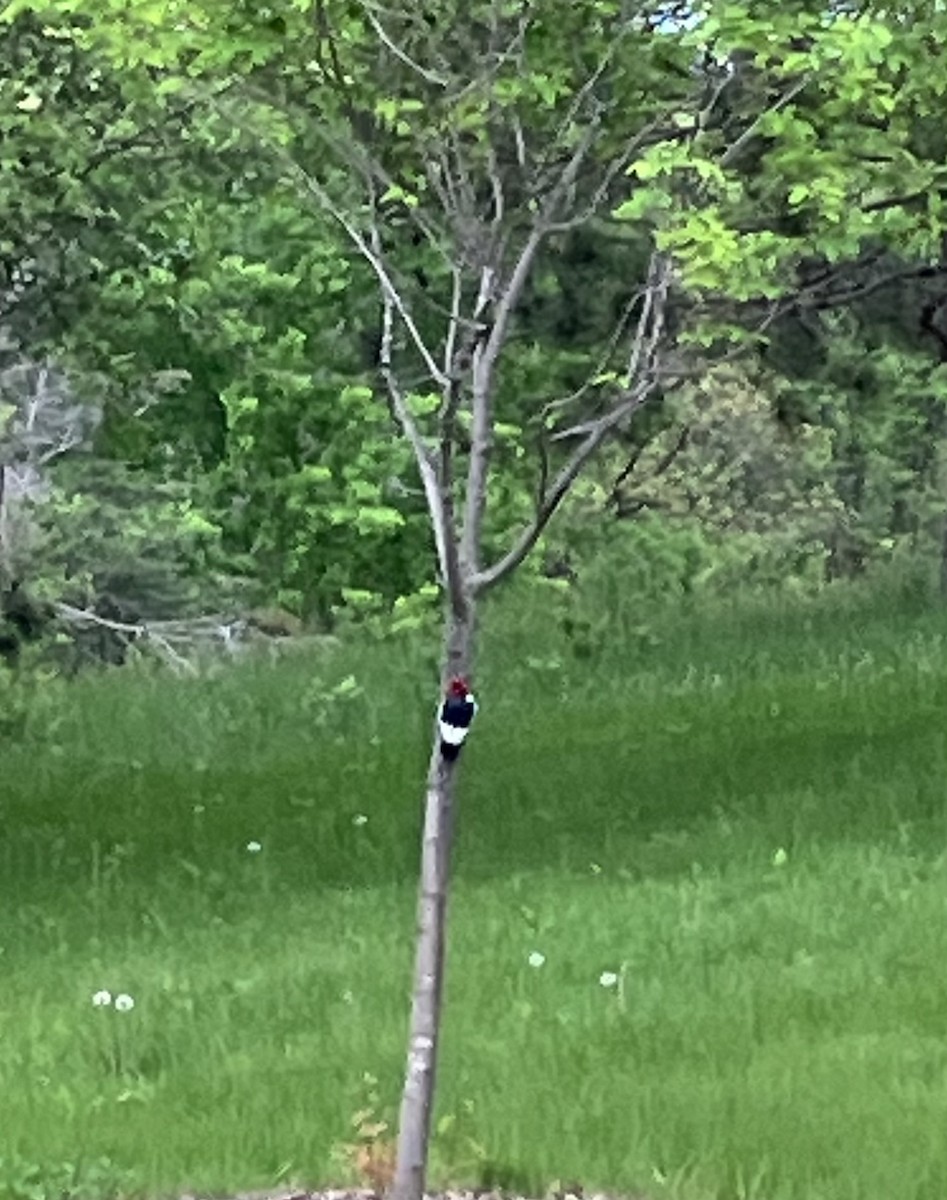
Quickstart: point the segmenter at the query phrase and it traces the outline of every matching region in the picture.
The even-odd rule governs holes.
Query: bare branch
[[[533,520],[522,532],[507,554],[490,567],[477,573],[472,582],[475,592],[479,593],[493,586],[513,571],[525,559],[541,536],[546,526],[584,468],[585,464],[595,453],[615,425],[641,405],[654,387],[654,381],[648,380],[640,383],[621,405],[596,423],[556,477],[540,504]]]
[[[627,387],[632,387],[638,375],[643,353],[647,350],[648,358],[653,355],[657,340],[663,331],[664,308],[670,276],[670,265],[667,260],[653,253],[649,265],[648,280],[636,333],[632,343],[627,372]],[[648,334],[649,326],[653,327],[652,334]]]
[[[495,151],[491,144],[489,151],[487,172],[491,187],[494,203],[494,211],[492,221],[493,226],[496,232],[501,228],[505,213],[505,197],[501,175],[498,165]]]
[[[629,386],[609,411],[574,432],[583,432],[584,436],[542,497],[533,520],[521,533],[507,553],[492,566],[477,573],[471,582],[477,594],[495,585],[518,566],[533,548],[553,515],[590,459],[613,430],[645,401],[657,385],[656,367],[658,350],[664,331],[664,320],[671,273],[670,264],[664,256],[654,253],[649,270],[649,286],[630,359],[637,376],[629,379]]]
[[[806,299],[801,296],[798,301],[798,306],[813,309],[821,309],[844,305],[852,301],[866,297],[884,288],[909,279],[934,278],[947,274],[947,264],[935,264],[921,267],[898,269],[887,272],[860,285],[853,285],[846,289]]]
[[[634,472],[641,457],[647,447],[647,443],[642,443],[634,448],[624,467],[614,480],[608,499],[607,504],[613,503],[617,505],[620,498],[620,490],[622,486]]]
[[[865,203],[860,206],[862,211],[867,213],[883,211],[897,207],[905,207],[923,201],[927,201],[931,195],[931,190],[925,189],[901,195],[882,198]],[[939,188],[935,194],[943,195]]]
[[[715,81],[709,97],[698,113],[696,123],[698,131],[706,128],[719,101],[725,91],[732,82],[735,74],[730,70],[722,73],[719,79]]]
[[[614,157],[606,168],[598,185],[582,211],[570,218],[556,223],[551,226],[552,231],[562,232],[574,229],[585,224],[598,213],[616,179],[630,164],[638,152],[652,136],[657,134],[660,128],[660,122],[655,120],[630,138],[621,152]]]
[[[625,25],[621,31],[611,42],[596,67],[582,85],[578,88],[549,143],[551,152],[557,152],[563,144],[567,144],[566,137],[577,122],[587,102],[594,99],[594,90],[618,51],[623,38],[629,32],[629,26]],[[587,136],[590,129],[597,127],[600,117],[597,102],[593,107],[591,118],[585,131]]]
[[[621,489],[633,473],[647,446],[647,442],[636,447],[622,471],[615,478],[606,504],[614,505],[617,509],[621,507],[624,499],[621,494]],[[691,431],[688,426],[683,426],[669,450],[667,450],[651,473],[650,479],[655,480],[665,474],[678,456],[685,448],[689,440]],[[653,503],[652,500],[644,501],[641,506]],[[636,502],[633,496],[629,502]]]
[[[133,640],[144,640],[154,645],[166,660],[175,668],[193,676],[198,674],[197,668],[174,648],[167,639],[146,623],[136,624],[117,621],[102,617],[89,610],[76,608],[66,603],[54,603],[54,609],[62,617],[74,624],[95,625],[125,635]]]
[[[449,385],[443,390],[440,417],[438,492],[444,527],[443,541],[445,561],[443,570],[451,606],[455,616],[462,619],[465,615],[466,599],[456,537],[454,509],[454,456],[456,416],[462,395],[459,376],[464,349],[458,349],[457,338],[461,321],[460,312],[463,296],[462,271],[454,268],[451,311],[445,343],[444,369],[449,378]]]
[[[624,334],[634,307],[643,295],[643,289],[638,288],[629,299],[617,320],[604,350],[582,383],[572,392],[565,396],[549,402],[542,410],[540,418],[544,423],[552,415],[582,400],[595,385],[602,375],[612,358]]]
[[[523,40],[528,29],[531,17],[530,5],[526,4],[520,17],[517,29],[504,49],[492,59],[485,56],[478,65],[482,70],[451,96],[454,105],[469,93],[485,83],[490,84],[504,67],[523,46]]]
[[[810,76],[805,75],[791,85],[767,108],[756,116],[750,124],[721,155],[719,165],[724,168],[731,166],[757,134],[764,120],[769,116],[789,105],[804,89],[810,81]]]
[[[450,577],[449,542],[453,542],[453,532],[448,529],[433,453],[426,442],[399,386],[392,365],[393,354],[394,302],[386,291],[383,296],[382,333],[379,351],[379,372],[386,388],[392,413],[412,449],[424,490],[435,539],[438,561],[442,580],[447,584]],[[376,226],[372,226],[373,253],[377,257],[381,254],[380,237]]]
[[[340,163],[344,163],[360,176],[367,193],[375,197],[379,186],[388,191],[397,191],[401,185],[379,159],[369,154],[366,148],[354,134],[355,115],[351,113],[347,116],[350,123],[350,137],[335,137],[327,126],[319,125],[316,130],[319,137]],[[440,255],[449,270],[453,267],[453,261],[448,251],[448,230],[440,227],[420,206],[405,204],[399,207],[399,215],[404,217]],[[445,214],[453,210],[443,202],[443,190],[436,187],[436,168],[441,164],[433,162],[426,170],[426,176],[440,199]],[[255,95],[264,104],[269,102],[265,94],[248,85],[247,94]],[[278,152],[279,156],[299,168],[299,164],[281,147]],[[426,161],[430,158],[428,148],[421,148]],[[431,304],[428,297],[423,298]]]
[[[444,213],[453,213],[464,211],[459,198],[447,155],[447,148],[443,142],[429,148],[425,156],[425,176]]]
[[[448,82],[442,77],[420,65],[393,41],[367,4],[363,4],[362,7],[366,17],[379,39],[401,62],[427,82],[441,88],[447,88]]]
[[[525,170],[527,165],[527,154],[524,134],[521,121],[518,116],[514,116],[512,126],[516,151],[517,162],[521,170]]]
[[[443,357],[443,373],[451,382],[445,389],[445,399],[453,394],[455,390],[453,384],[455,368],[455,356],[457,345],[457,336],[460,328],[463,285],[462,272],[455,266],[452,271],[452,293],[450,313]]]
[[[381,258],[368,244],[365,239],[348,217],[332,202],[325,190],[306,172],[295,164],[307,187],[316,197],[327,211],[343,228],[356,248],[366,260],[378,279],[387,305],[396,310],[433,380],[442,387],[446,378],[435,361],[406,305],[394,284]]]
[[[494,322],[485,343],[476,347],[473,358],[471,445],[468,470],[465,511],[462,531],[461,556],[465,569],[472,572],[477,571],[481,530],[486,505],[490,458],[493,441],[493,401],[495,365],[508,333],[509,324],[533,266],[545,229],[537,223],[528,237],[498,304]],[[492,280],[485,271],[480,291],[483,297]]]
[[[491,453],[493,441],[493,399],[496,363],[508,336],[510,323],[534,265],[538,251],[554,220],[558,206],[574,183],[593,143],[596,124],[592,123],[585,130],[576,148],[548,193],[528,235],[497,305],[493,323],[486,341],[475,349],[473,365],[473,406],[472,439],[468,470],[465,511],[461,537],[461,559],[467,571],[478,572],[480,538],[486,506]],[[481,289],[482,296],[489,278],[483,275]]]
[[[8,588],[13,573],[9,546],[9,515],[7,499],[7,466],[0,460],[0,588]]]

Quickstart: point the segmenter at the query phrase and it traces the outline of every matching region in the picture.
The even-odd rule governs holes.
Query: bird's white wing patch
[[[454,726],[440,719],[439,724],[439,730],[442,741],[446,744],[454,746],[461,745],[465,739],[468,729]]]

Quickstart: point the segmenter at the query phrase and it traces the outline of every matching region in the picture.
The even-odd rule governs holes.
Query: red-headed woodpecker
[[[445,759],[452,761],[457,758],[477,710],[477,704],[465,679],[461,677],[454,677],[450,681],[438,715],[441,753]]]

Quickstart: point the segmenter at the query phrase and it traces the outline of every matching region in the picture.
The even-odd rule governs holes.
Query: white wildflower
[[[619,982],[619,976],[616,972],[610,971],[605,971],[600,974],[599,981],[600,985],[605,988],[613,988],[617,986]]]
[[[545,955],[538,951],[533,951],[528,958],[528,962],[529,966],[535,969],[541,968],[544,964],[546,960]]]
[[[112,1002],[112,998],[111,993],[107,990],[103,989],[94,993],[92,997],[92,1004],[96,1007],[105,1007],[110,1006]]]
[[[361,827],[367,824],[368,820],[367,815],[359,813],[354,816],[352,822],[356,827]]]
[[[246,848],[247,852],[254,854],[259,853],[262,849],[262,844],[258,841],[252,840],[247,843]]]
[[[783,848],[781,847],[774,853],[772,861],[774,866],[781,867],[785,865],[788,861],[788,852]]]
[[[126,1012],[130,1011],[134,1008],[135,1004],[134,998],[130,995],[126,993],[121,993],[115,997],[115,1010],[121,1012]]]

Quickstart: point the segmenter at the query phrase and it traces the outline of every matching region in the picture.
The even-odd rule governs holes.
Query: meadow
[[[947,613],[889,595],[836,589],[815,599],[722,601],[666,611],[612,601],[569,630],[551,603],[510,592],[487,617],[478,693],[482,708],[462,766],[443,1048],[431,1183],[483,1182],[540,1194],[556,1180],[661,1200],[944,1200],[947,1188]],[[422,778],[436,690],[429,642],[410,635],[381,640],[355,636],[314,657],[250,663],[194,681],[130,669],[78,680],[46,704],[31,740],[0,744],[0,1197],[40,1200],[47,1196],[209,1191],[343,1180],[357,1112],[393,1121],[401,1086],[412,953]],[[132,997],[128,1012],[92,1001],[101,989]]]

